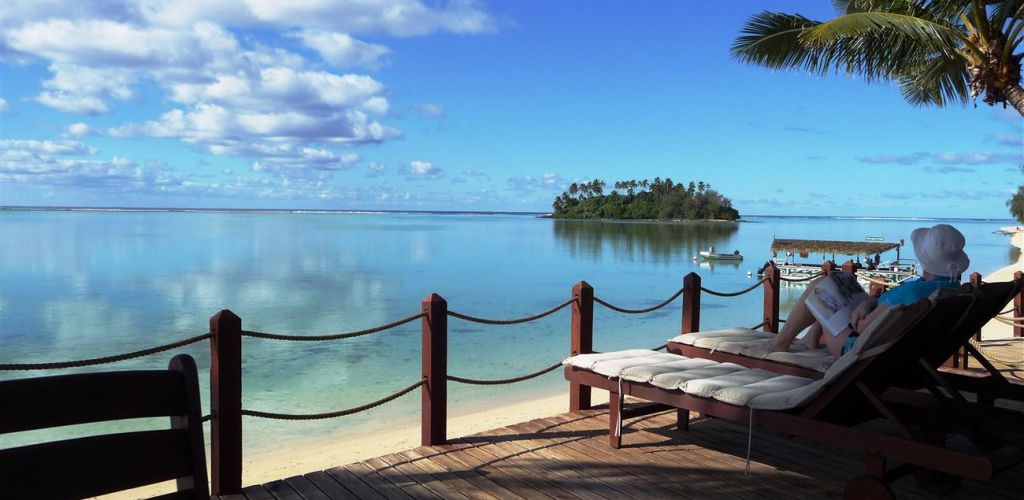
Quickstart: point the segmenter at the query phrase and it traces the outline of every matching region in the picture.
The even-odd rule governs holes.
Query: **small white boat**
[[[744,259],[737,249],[732,253],[717,253],[713,246],[705,250],[700,251],[699,254],[702,259],[709,260],[739,261]]]

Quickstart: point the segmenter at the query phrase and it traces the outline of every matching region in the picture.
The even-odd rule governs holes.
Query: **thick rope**
[[[201,417],[201,422],[205,422],[212,421],[213,419],[213,415],[211,414],[206,414]]]
[[[711,295],[722,297],[733,297],[745,294],[759,287],[764,283],[768,281],[766,277],[765,279],[760,280],[751,286],[745,289],[735,292],[720,292],[705,288],[701,286],[701,291],[708,293]]]
[[[658,346],[651,349],[653,351],[659,351],[663,349],[667,348],[667,343]]]
[[[263,418],[282,420],[317,420],[351,415],[377,407],[396,399],[412,391],[426,383],[426,378],[395,393],[367,404],[352,408],[332,412],[309,414],[287,414],[266,412],[244,409],[240,410],[242,415]]]
[[[530,322],[550,315],[566,307],[576,301],[577,299],[574,297],[550,309],[534,315],[522,318],[503,320],[488,319],[468,315],[452,311],[447,311],[449,316],[471,322],[492,325],[509,325]]]
[[[244,336],[266,339],[290,341],[327,341],[345,339],[377,333],[417,320],[425,316],[425,313],[420,313],[387,324],[362,330],[338,334],[310,336],[292,335],[286,335],[244,330],[240,333]]]
[[[655,311],[671,303],[683,293],[686,291],[686,287],[683,287],[667,299],[658,304],[647,308],[639,309],[628,309],[613,305],[597,297],[594,297],[594,301],[599,304],[614,311],[627,314],[641,314]]]
[[[803,282],[812,280],[818,277],[823,275],[824,273],[819,271],[810,275],[800,278],[791,278],[780,276],[780,281],[793,282]]]
[[[1008,318],[999,316],[995,316],[994,319],[1002,323],[1010,325],[1019,326],[1024,325],[1024,317],[1019,318],[1015,317]]]
[[[517,377],[505,379],[490,380],[472,379],[448,375],[447,379],[454,382],[473,385],[502,385],[515,383],[528,380],[548,373],[563,365],[559,362],[555,364],[533,373]]]
[[[112,363],[159,353],[211,338],[211,333],[207,333],[168,344],[133,352],[104,357],[72,361],[41,363],[15,364],[0,364],[0,371],[29,370],[65,369]]]
[[[983,353],[988,360],[998,362],[1014,368],[1024,368],[1024,358],[1018,359],[1003,358],[993,354],[985,348],[982,344],[972,337],[970,340],[971,345],[975,347],[979,352]]]
[[[759,324],[749,328],[751,330],[756,330],[759,328],[766,326],[768,323],[768,321],[763,321],[763,322]]]

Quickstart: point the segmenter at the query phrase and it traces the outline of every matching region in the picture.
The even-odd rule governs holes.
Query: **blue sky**
[[[731,199],[742,214],[1007,217],[1005,201],[1023,181],[1022,119],[1014,111],[988,107],[916,108],[906,104],[891,84],[866,84],[854,78],[771,71],[734,62],[727,51],[746,18],[762,9],[800,13],[817,20],[831,17],[830,1],[739,3],[726,10],[707,3],[582,1],[260,0],[106,0],[100,1],[6,0],[0,48],[0,205],[545,211],[568,183],[582,180],[669,177],[676,181],[703,180]]]

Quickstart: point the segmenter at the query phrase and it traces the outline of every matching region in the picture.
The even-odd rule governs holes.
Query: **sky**
[[[1024,180],[1024,121],[1015,111],[984,105],[940,109],[910,106],[891,83],[867,84],[854,77],[782,72],[741,64],[730,57],[729,48],[747,18],[763,10],[796,13],[822,20],[833,16],[829,1],[772,1],[720,4],[672,1],[412,0],[5,0],[0,24],[0,205],[46,206],[545,211],[569,183],[599,178],[608,181],[657,177],[708,182],[745,215],[839,215],[1008,218],[1005,202]]]

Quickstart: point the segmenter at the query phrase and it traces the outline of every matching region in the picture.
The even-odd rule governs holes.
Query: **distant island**
[[[603,194],[607,183],[599,178],[589,182],[571,184],[569,188],[554,200],[552,217],[570,219],[620,219],[643,220],[719,220],[734,221],[740,218],[738,211],[732,207],[731,200],[713,190],[710,185],[704,182],[675,183],[669,177],[663,180],[657,177],[652,181],[646,179],[615,182],[613,191],[608,194]]]

